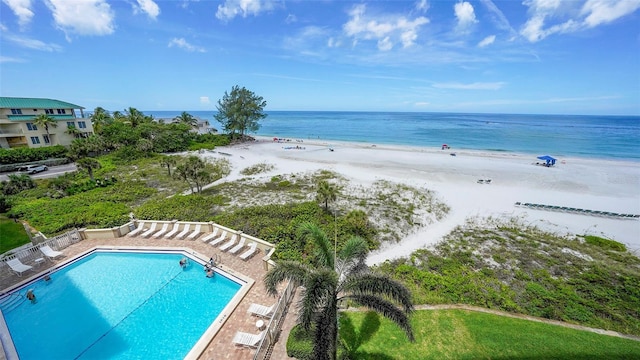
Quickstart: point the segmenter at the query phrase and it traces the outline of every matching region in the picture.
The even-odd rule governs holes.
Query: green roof
[[[84,107],[70,103],[58,100],[41,98],[29,98],[7,97],[0,97],[0,108],[21,109],[69,109],[84,109]]]

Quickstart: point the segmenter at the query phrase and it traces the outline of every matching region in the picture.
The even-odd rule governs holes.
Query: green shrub
[[[586,243],[597,246],[606,250],[610,250],[619,251],[623,252],[627,250],[625,245],[616,241],[607,239],[592,235],[585,235],[584,238]]]
[[[311,360],[313,353],[313,340],[312,335],[299,325],[295,325],[292,329],[289,334],[286,345],[287,355],[294,358],[301,360]]]
[[[186,221],[211,221],[216,212],[217,207],[225,204],[227,200],[222,195],[208,196],[204,196],[195,194],[186,196],[178,195],[157,200],[149,200],[136,209],[134,213],[138,219],[153,220],[174,220],[174,219]]]
[[[9,149],[0,148],[0,164],[8,164],[25,163],[44,160],[52,158],[62,158],[66,157],[67,151],[65,147],[61,145],[54,145],[56,146],[51,146],[36,148],[32,148],[24,147]]]

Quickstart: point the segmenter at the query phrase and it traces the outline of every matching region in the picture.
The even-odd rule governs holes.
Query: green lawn
[[[394,324],[375,313],[346,312],[341,314],[340,325],[341,338],[351,351],[351,359],[377,359],[381,360],[394,359],[505,359],[640,359],[640,341],[636,341],[524,320],[462,310],[439,310],[435,311],[416,311],[412,317],[412,321],[416,342],[410,343],[403,332]]]
[[[13,220],[9,219],[4,215],[0,215],[0,233],[1,237],[0,246],[0,254],[4,253],[8,251],[24,244],[30,242],[30,240],[24,229],[23,225],[20,223],[15,223]]]

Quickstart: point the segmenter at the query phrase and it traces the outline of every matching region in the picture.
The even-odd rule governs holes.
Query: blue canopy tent
[[[539,156],[537,157],[538,159],[546,161],[546,166],[548,167],[556,164],[556,159],[548,155],[543,155],[545,156]]]

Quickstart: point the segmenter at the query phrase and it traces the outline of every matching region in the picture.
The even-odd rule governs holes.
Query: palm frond
[[[286,280],[294,281],[298,286],[304,283],[305,276],[310,271],[306,266],[294,261],[283,261],[278,263],[276,267],[270,270],[264,277],[264,283],[269,295],[273,296],[277,295],[277,285]]]
[[[406,312],[396,306],[391,302],[384,299],[378,296],[366,294],[361,294],[357,295],[355,294],[344,297],[345,299],[349,299],[363,306],[382,314],[383,316],[397,324],[406,334],[408,338],[411,342],[415,341],[409,318]]]
[[[315,259],[318,266],[334,269],[335,263],[333,248],[325,233],[316,225],[312,223],[302,223],[298,230],[300,236],[308,241],[313,241],[316,246],[317,251],[315,255]]]
[[[343,281],[340,288],[341,291],[358,295],[368,295],[385,296],[389,298],[402,306],[405,312],[409,313],[413,311],[413,305],[411,301],[411,295],[408,289],[400,283],[386,276],[372,273],[364,273],[360,274],[354,274]]]

